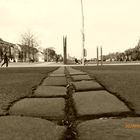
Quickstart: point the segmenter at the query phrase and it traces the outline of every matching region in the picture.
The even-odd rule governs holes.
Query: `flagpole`
[[[81,0],[81,6],[82,20],[82,65],[84,65],[84,51],[85,43],[85,39],[84,26],[84,14],[83,5],[83,1]]]

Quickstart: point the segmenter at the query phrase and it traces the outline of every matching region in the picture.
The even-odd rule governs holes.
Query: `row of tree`
[[[39,44],[35,35],[35,34],[30,31],[27,32],[21,35],[21,44],[13,44],[11,45],[10,43],[6,44],[7,43],[0,38],[0,42],[3,42],[0,45],[0,54],[1,60],[4,53],[4,52],[8,52],[8,56],[9,58],[14,60],[14,62],[17,58],[17,61],[25,62],[29,62],[29,61],[33,62],[38,61],[38,58],[41,54],[44,58],[44,61],[58,61],[58,60],[62,61],[62,59],[63,59],[61,55],[56,53],[53,47],[46,48],[42,49],[44,50],[40,49]],[[11,52],[12,50],[12,54]]]
[[[56,54],[55,50],[53,49],[55,48],[49,47],[51,48],[47,48],[43,50],[44,58],[45,61],[48,62],[54,61],[58,62],[58,61],[62,62],[63,60],[63,58],[61,54]]]
[[[107,55],[103,55],[103,60],[106,61],[136,61],[140,60],[140,40],[139,40],[137,45],[133,48],[128,49],[123,52],[119,53],[121,52],[111,53]]]
[[[62,61],[63,57],[62,59],[62,55],[56,53],[53,47],[51,47],[43,49],[43,50],[44,51],[39,50],[39,44],[35,35],[36,34],[34,34],[29,31],[22,35],[22,46],[24,46],[26,47],[23,47],[24,51],[24,53],[25,51],[27,55],[25,56],[28,56],[29,59],[31,56],[31,60],[35,61],[35,54],[39,52],[40,51],[40,52],[44,57],[44,61],[50,62],[51,61],[58,61],[58,60]]]

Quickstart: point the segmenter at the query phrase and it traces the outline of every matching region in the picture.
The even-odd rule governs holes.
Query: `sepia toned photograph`
[[[140,140],[140,17],[140,0],[0,0],[0,140]]]

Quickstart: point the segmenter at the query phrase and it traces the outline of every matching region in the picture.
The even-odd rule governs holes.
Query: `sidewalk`
[[[11,62],[10,64],[9,62],[9,67],[45,67],[48,66],[57,64],[54,62],[35,62],[33,63],[29,62],[31,63],[25,62],[17,62],[15,63]]]
[[[64,65],[63,63],[57,62],[59,63],[53,62],[36,62],[32,63],[24,62],[19,62],[13,63],[15,62],[10,62],[9,65],[9,67],[49,67],[53,66],[62,67],[67,66],[65,67],[70,66],[75,66],[78,67],[83,65],[81,64],[72,64]],[[140,65],[140,63],[119,63],[115,64],[103,64],[104,66],[109,65]],[[87,64],[84,66],[97,66],[97,64],[93,63],[95,64]],[[5,67],[4,65],[3,68]],[[101,66],[100,64],[99,66]]]
[[[34,92],[33,96],[16,101],[9,109],[9,115],[0,117],[0,140],[32,140],[80,140],[109,140],[107,139],[116,140],[138,140],[140,136],[140,117],[134,117],[131,110],[125,103],[109,92],[93,78],[92,78],[86,73],[79,70],[76,70],[68,66],[66,67],[61,67],[49,74],[47,78],[42,81],[42,82]]]

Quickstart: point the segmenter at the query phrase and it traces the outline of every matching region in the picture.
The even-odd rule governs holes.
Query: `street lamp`
[[[82,20],[82,65],[84,65],[84,52],[85,40],[84,27],[84,16],[83,5],[83,1],[81,0],[81,6]]]

